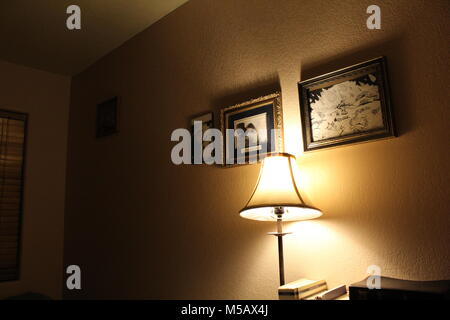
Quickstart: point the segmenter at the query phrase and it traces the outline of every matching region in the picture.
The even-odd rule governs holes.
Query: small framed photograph
[[[276,93],[265,96],[232,106],[221,110],[221,128],[224,139],[224,165],[242,164],[255,162],[263,159],[267,153],[276,152],[282,152],[283,148],[282,126],[282,115],[281,98],[280,93]],[[232,134],[226,132],[229,129],[233,129]]]
[[[309,151],[324,148],[376,139],[396,136],[393,116],[389,92],[386,61],[385,57],[381,57],[310,79],[298,83],[302,124],[304,151]]]
[[[118,132],[118,128],[117,124],[118,120],[118,99],[119,98],[115,97],[108,100],[97,105],[96,133],[97,138],[108,136],[114,134]]]
[[[207,145],[212,142],[207,141],[203,141],[203,136],[206,130],[214,127],[214,116],[213,112],[208,112],[192,118],[190,125],[190,129],[192,137],[191,142],[192,142],[191,149],[191,164],[195,164],[194,153],[194,146],[197,142],[197,145],[202,145],[202,154],[203,156],[203,151]],[[202,121],[202,126],[197,128],[194,127],[194,121]],[[202,159],[202,164],[208,159]],[[211,156],[214,157],[214,150]]]

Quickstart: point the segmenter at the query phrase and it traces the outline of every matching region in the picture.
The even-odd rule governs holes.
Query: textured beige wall
[[[24,209],[22,221],[21,276],[20,281],[6,282],[0,282],[0,298],[16,295],[31,291],[41,293],[54,298],[61,298],[62,292],[64,224],[65,173],[66,169],[67,137],[70,94],[70,78],[45,72],[0,61],[0,109],[23,112],[28,114],[28,133],[26,151],[26,159],[24,193]]]
[[[251,194],[259,169],[257,165],[226,169],[204,166],[174,166],[170,160],[172,129],[185,126],[192,115],[220,108],[281,89],[283,97],[286,151],[296,154],[302,175],[301,186],[309,203],[322,209],[325,215],[319,220],[296,223],[287,226],[299,232],[286,238],[286,267],[288,282],[301,277],[327,280],[330,286],[362,280],[370,264],[379,264],[384,275],[412,279],[431,279],[450,278],[449,155],[448,108],[449,104],[448,1],[380,1],[383,30],[373,31],[366,29],[366,9],[373,1],[221,0],[192,0],[128,42],[73,80],[70,117],[65,252],[65,264],[79,264],[83,271],[83,291],[66,293],[69,298],[275,298],[278,278],[276,241],[264,233],[274,230],[274,224],[242,220],[237,213]],[[388,57],[393,103],[399,134],[398,138],[302,154],[297,81],[381,55]],[[114,95],[122,97],[119,135],[95,140],[95,104]]]

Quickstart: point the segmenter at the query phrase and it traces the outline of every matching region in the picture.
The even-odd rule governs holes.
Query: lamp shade
[[[321,211],[315,208],[305,205],[302,200],[295,182],[294,175],[294,171],[296,164],[294,155],[285,153],[275,153],[267,156],[263,161],[256,186],[246,206],[240,212],[240,216],[249,219],[263,221],[277,221],[277,216],[275,213],[275,208],[282,208],[282,221],[291,221],[313,219],[322,215]]]

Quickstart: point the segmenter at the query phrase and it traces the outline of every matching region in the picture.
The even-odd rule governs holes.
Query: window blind
[[[6,281],[17,280],[19,276],[20,240],[22,208],[24,162],[26,125],[27,119],[26,114],[3,111],[0,110],[0,281]]]

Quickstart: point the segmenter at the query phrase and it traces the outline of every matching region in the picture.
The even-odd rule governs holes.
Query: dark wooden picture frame
[[[118,133],[118,97],[114,97],[107,100],[97,105],[96,126],[96,136],[97,138],[109,136],[113,134]]]
[[[234,164],[227,163],[227,150],[228,148],[227,139],[234,139],[234,137],[227,137],[226,132],[227,129],[236,129],[236,124],[241,125],[243,130],[247,131],[246,120],[249,119],[248,125],[256,124],[255,130],[259,130],[258,125],[255,121],[262,123],[265,128],[265,133],[267,146],[264,147],[268,152],[259,154],[258,162],[262,160],[266,154],[273,152],[283,152],[284,148],[283,135],[283,123],[281,99],[281,94],[277,92],[272,94],[253,99],[239,104],[221,109],[220,115],[221,129],[224,140],[223,143],[223,160],[224,166],[229,166],[238,165],[238,159],[236,145],[234,145],[234,156],[233,154]],[[251,157],[250,152],[245,152],[244,158],[240,156],[241,160],[245,160],[245,164],[248,164]],[[277,135],[272,138],[271,133],[271,129],[277,129]]]
[[[380,57],[303,81],[298,82],[304,151],[308,151],[359,142],[396,136],[393,114],[390,98],[386,58]]]

